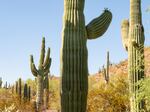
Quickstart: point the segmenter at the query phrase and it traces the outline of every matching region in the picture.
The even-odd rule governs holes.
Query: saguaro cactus
[[[30,59],[30,65],[32,74],[36,77],[37,81],[36,80],[37,84],[37,96],[36,101],[37,111],[40,111],[41,107],[43,103],[43,81],[45,76],[49,73],[49,69],[51,64],[50,52],[50,48],[48,48],[46,59],[44,59],[45,57],[45,39],[44,37],[42,41],[41,52],[40,59],[38,69],[36,68],[33,60],[33,56],[31,54]]]
[[[15,91],[17,95],[18,93],[18,81],[16,81],[15,87]]]
[[[0,76],[0,88],[2,88],[2,78]]]
[[[28,99],[30,102],[31,96],[31,87],[29,85],[28,90]]]
[[[109,58],[109,51],[107,52],[106,65],[106,69],[103,65],[103,73],[105,80],[108,85],[109,81],[109,67],[110,63]]]
[[[61,112],[86,112],[87,97],[88,89],[88,65],[87,60],[88,56],[86,43],[88,38],[89,39],[94,39],[104,34],[108,27],[111,21],[112,17],[112,15],[110,11],[106,9],[107,10],[104,10],[103,14],[92,21],[86,26],[83,12],[84,10],[84,6],[85,0],[64,0],[64,7],[63,26],[62,37],[61,58],[61,74],[62,78],[61,85]]]
[[[24,101],[27,101],[28,95],[28,87],[26,83],[24,85]]]
[[[139,112],[143,109],[144,109],[143,101],[139,101],[141,102],[138,104],[136,104],[136,99],[138,95],[138,88],[137,83],[140,79],[144,78],[144,43],[145,39],[144,34],[144,29],[142,23],[141,3],[141,0],[130,0],[130,22],[127,20],[123,20],[122,25],[122,32],[123,44],[128,52],[128,66],[129,84],[129,88],[131,96],[130,100],[131,106],[131,112]]]
[[[109,58],[109,50],[107,53],[107,61],[106,70],[106,74],[105,79],[108,84],[109,81],[109,67],[110,63]]]
[[[19,78],[18,83],[18,94],[21,101],[22,93],[22,87],[21,78]]]

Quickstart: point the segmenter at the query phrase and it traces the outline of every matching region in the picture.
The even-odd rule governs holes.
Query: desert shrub
[[[87,111],[90,112],[128,112],[129,110],[129,97],[128,82],[126,78],[126,77],[121,76],[116,78],[114,76],[109,83],[110,84],[108,84],[101,82],[95,84],[92,89],[90,89],[88,97],[88,104]]]
[[[137,100],[137,105],[143,98],[145,100],[146,108],[147,111],[149,112],[150,110],[150,78],[146,78],[138,82],[139,87],[139,91],[137,92],[139,92]]]
[[[0,112],[33,112],[34,110],[33,105],[31,102],[27,102],[21,101],[20,103],[19,97],[16,95],[11,93],[11,90],[7,89],[8,90],[4,89],[0,89]]]

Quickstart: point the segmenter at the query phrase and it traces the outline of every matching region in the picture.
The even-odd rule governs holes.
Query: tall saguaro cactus
[[[100,16],[96,18],[87,25],[85,25],[85,21],[84,14],[83,15],[85,0],[64,0],[64,7],[63,26],[62,37],[61,58],[61,74],[62,78],[61,83],[61,112],[86,112],[87,97],[88,89],[88,63],[87,61],[88,55],[86,43],[87,43],[87,39],[94,39],[104,34],[108,27],[110,23],[112,18],[112,13],[108,10],[104,10],[103,14]]]
[[[42,41],[41,52],[40,59],[38,69],[36,68],[33,60],[33,56],[31,54],[30,59],[30,65],[32,74],[36,77],[37,81],[37,94],[36,103],[37,111],[41,111],[41,107],[43,103],[43,81],[45,76],[49,73],[49,69],[51,64],[50,52],[50,48],[48,48],[47,55],[45,59],[45,39],[44,37]]]
[[[140,79],[144,78],[144,43],[145,39],[144,34],[144,29],[142,23],[141,3],[141,0],[130,0],[130,17],[129,21],[127,20],[123,20],[122,25],[122,33],[123,45],[126,49],[128,52],[128,66],[129,84],[129,88],[131,96],[130,100],[131,108],[131,112],[139,112],[143,109],[144,109],[143,101],[139,101],[141,102],[138,104],[136,104],[136,99],[138,95],[138,88],[137,83]]]

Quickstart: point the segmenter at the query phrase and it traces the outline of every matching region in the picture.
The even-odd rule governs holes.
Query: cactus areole
[[[111,12],[107,10],[104,10],[103,14],[100,16],[96,18],[87,25],[85,25],[85,20],[83,12],[84,10],[84,6],[85,0],[64,0],[64,9],[63,24],[62,37],[61,58],[61,74],[62,78],[61,83],[61,112],[86,112],[87,97],[88,89],[88,61],[87,63],[88,55],[87,49],[86,42],[87,44],[87,39],[94,39],[104,34],[108,27],[111,22],[112,16]]]
[[[144,101],[140,101],[138,105],[136,102],[136,98],[138,97],[138,88],[137,82],[143,78],[144,78],[144,43],[145,39],[144,34],[144,29],[142,23],[141,3],[141,0],[130,0],[130,20],[123,20],[122,25],[122,31],[123,45],[126,49],[128,52],[128,67],[129,83],[129,87],[131,96],[130,100],[131,108],[131,112],[141,112],[144,108]]]

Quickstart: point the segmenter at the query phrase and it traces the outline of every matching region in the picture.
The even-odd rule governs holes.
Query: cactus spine
[[[112,15],[110,11],[106,10],[103,12],[103,14],[92,21],[86,26],[85,23],[84,15],[83,13],[85,0],[64,0],[64,7],[63,26],[62,37],[61,58],[61,74],[62,78],[61,83],[61,112],[86,112],[87,97],[88,89],[88,64],[87,60],[88,56],[86,43],[88,38],[89,39],[94,39],[104,34],[108,27],[111,21],[112,17]]]
[[[136,101],[136,99],[138,95],[138,88],[139,88],[136,83],[141,79],[144,78],[144,43],[145,39],[144,34],[144,29],[142,23],[141,3],[141,0],[130,0],[130,22],[127,20],[123,20],[122,25],[122,32],[123,44],[127,50],[128,52],[128,66],[129,84],[129,88],[131,96],[130,100],[131,108],[131,112],[140,112],[143,108],[144,110],[144,103],[142,100],[137,106]]]
[[[48,48],[47,55],[45,59],[45,38],[43,38],[42,41],[41,51],[39,64],[38,69],[36,68],[33,60],[33,56],[31,54],[30,59],[30,65],[32,74],[36,77],[37,81],[36,80],[37,84],[37,94],[36,103],[37,111],[40,111],[41,109],[41,107],[43,103],[43,81],[45,76],[49,73],[49,69],[51,64],[50,52],[50,48]]]

